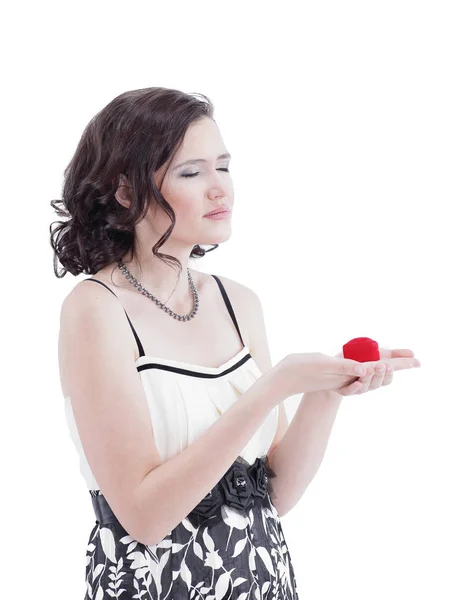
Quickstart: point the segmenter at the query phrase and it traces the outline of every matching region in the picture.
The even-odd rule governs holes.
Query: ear
[[[130,184],[127,178],[124,174],[119,174],[119,185],[115,195],[116,200],[122,205],[128,208],[132,201],[131,188]]]

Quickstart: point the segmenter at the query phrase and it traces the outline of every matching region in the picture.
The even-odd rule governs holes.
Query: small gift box
[[[345,358],[354,360],[359,362],[378,361],[380,360],[380,355],[378,343],[370,338],[364,337],[359,337],[351,340],[343,346],[343,357]]]

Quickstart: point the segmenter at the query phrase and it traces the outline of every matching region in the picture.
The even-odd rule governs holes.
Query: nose
[[[210,181],[209,192],[209,197],[214,198],[224,197],[228,196],[230,188],[230,184],[227,180],[227,173],[223,171],[222,172],[216,171],[215,172]]]

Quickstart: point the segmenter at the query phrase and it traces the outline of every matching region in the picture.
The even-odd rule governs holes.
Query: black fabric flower
[[[221,505],[225,504],[239,510],[245,510],[255,505],[262,505],[269,507],[268,495],[275,498],[270,479],[277,476],[269,465],[268,456],[255,459],[252,465],[240,457],[232,465],[216,485],[187,516],[195,526],[202,524],[209,518],[220,519],[221,515],[219,509]]]
[[[254,503],[254,486],[251,477],[248,475],[246,466],[238,462],[235,462],[220,481],[220,485],[226,504],[237,509],[245,509],[251,507]]]
[[[264,498],[267,492],[268,488],[268,477],[267,470],[264,463],[264,460],[258,457],[253,464],[248,468],[248,474],[251,479],[253,486],[253,494],[258,497]]]
[[[199,503],[191,512],[205,519],[207,519],[211,517],[223,503],[223,497],[218,485],[216,485]]]

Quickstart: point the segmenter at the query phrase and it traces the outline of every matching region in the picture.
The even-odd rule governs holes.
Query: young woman
[[[410,350],[385,351],[380,361],[361,364],[351,360],[314,353],[291,354],[272,367],[259,299],[255,292],[237,281],[189,268],[189,261],[205,254],[200,244],[217,246],[230,238],[234,197],[229,154],[213,116],[213,106],[207,97],[164,88],[148,88],[123,93],[102,109],[89,123],[65,172],[63,199],[51,203],[59,216],[66,216],[51,233],[56,276],[92,274],[74,287],[62,304],[59,343],[59,366],[67,419],[96,515],[86,554],[86,598],[195,599],[298,599],[294,570],[279,518],[294,506],[310,481],[313,442],[297,425],[289,427],[283,401],[292,394],[311,392],[302,402],[310,403],[316,392],[333,415],[341,396],[364,392],[391,383],[393,371],[418,364]],[[301,455],[303,469],[296,468]],[[57,259],[64,267],[57,272]]]

